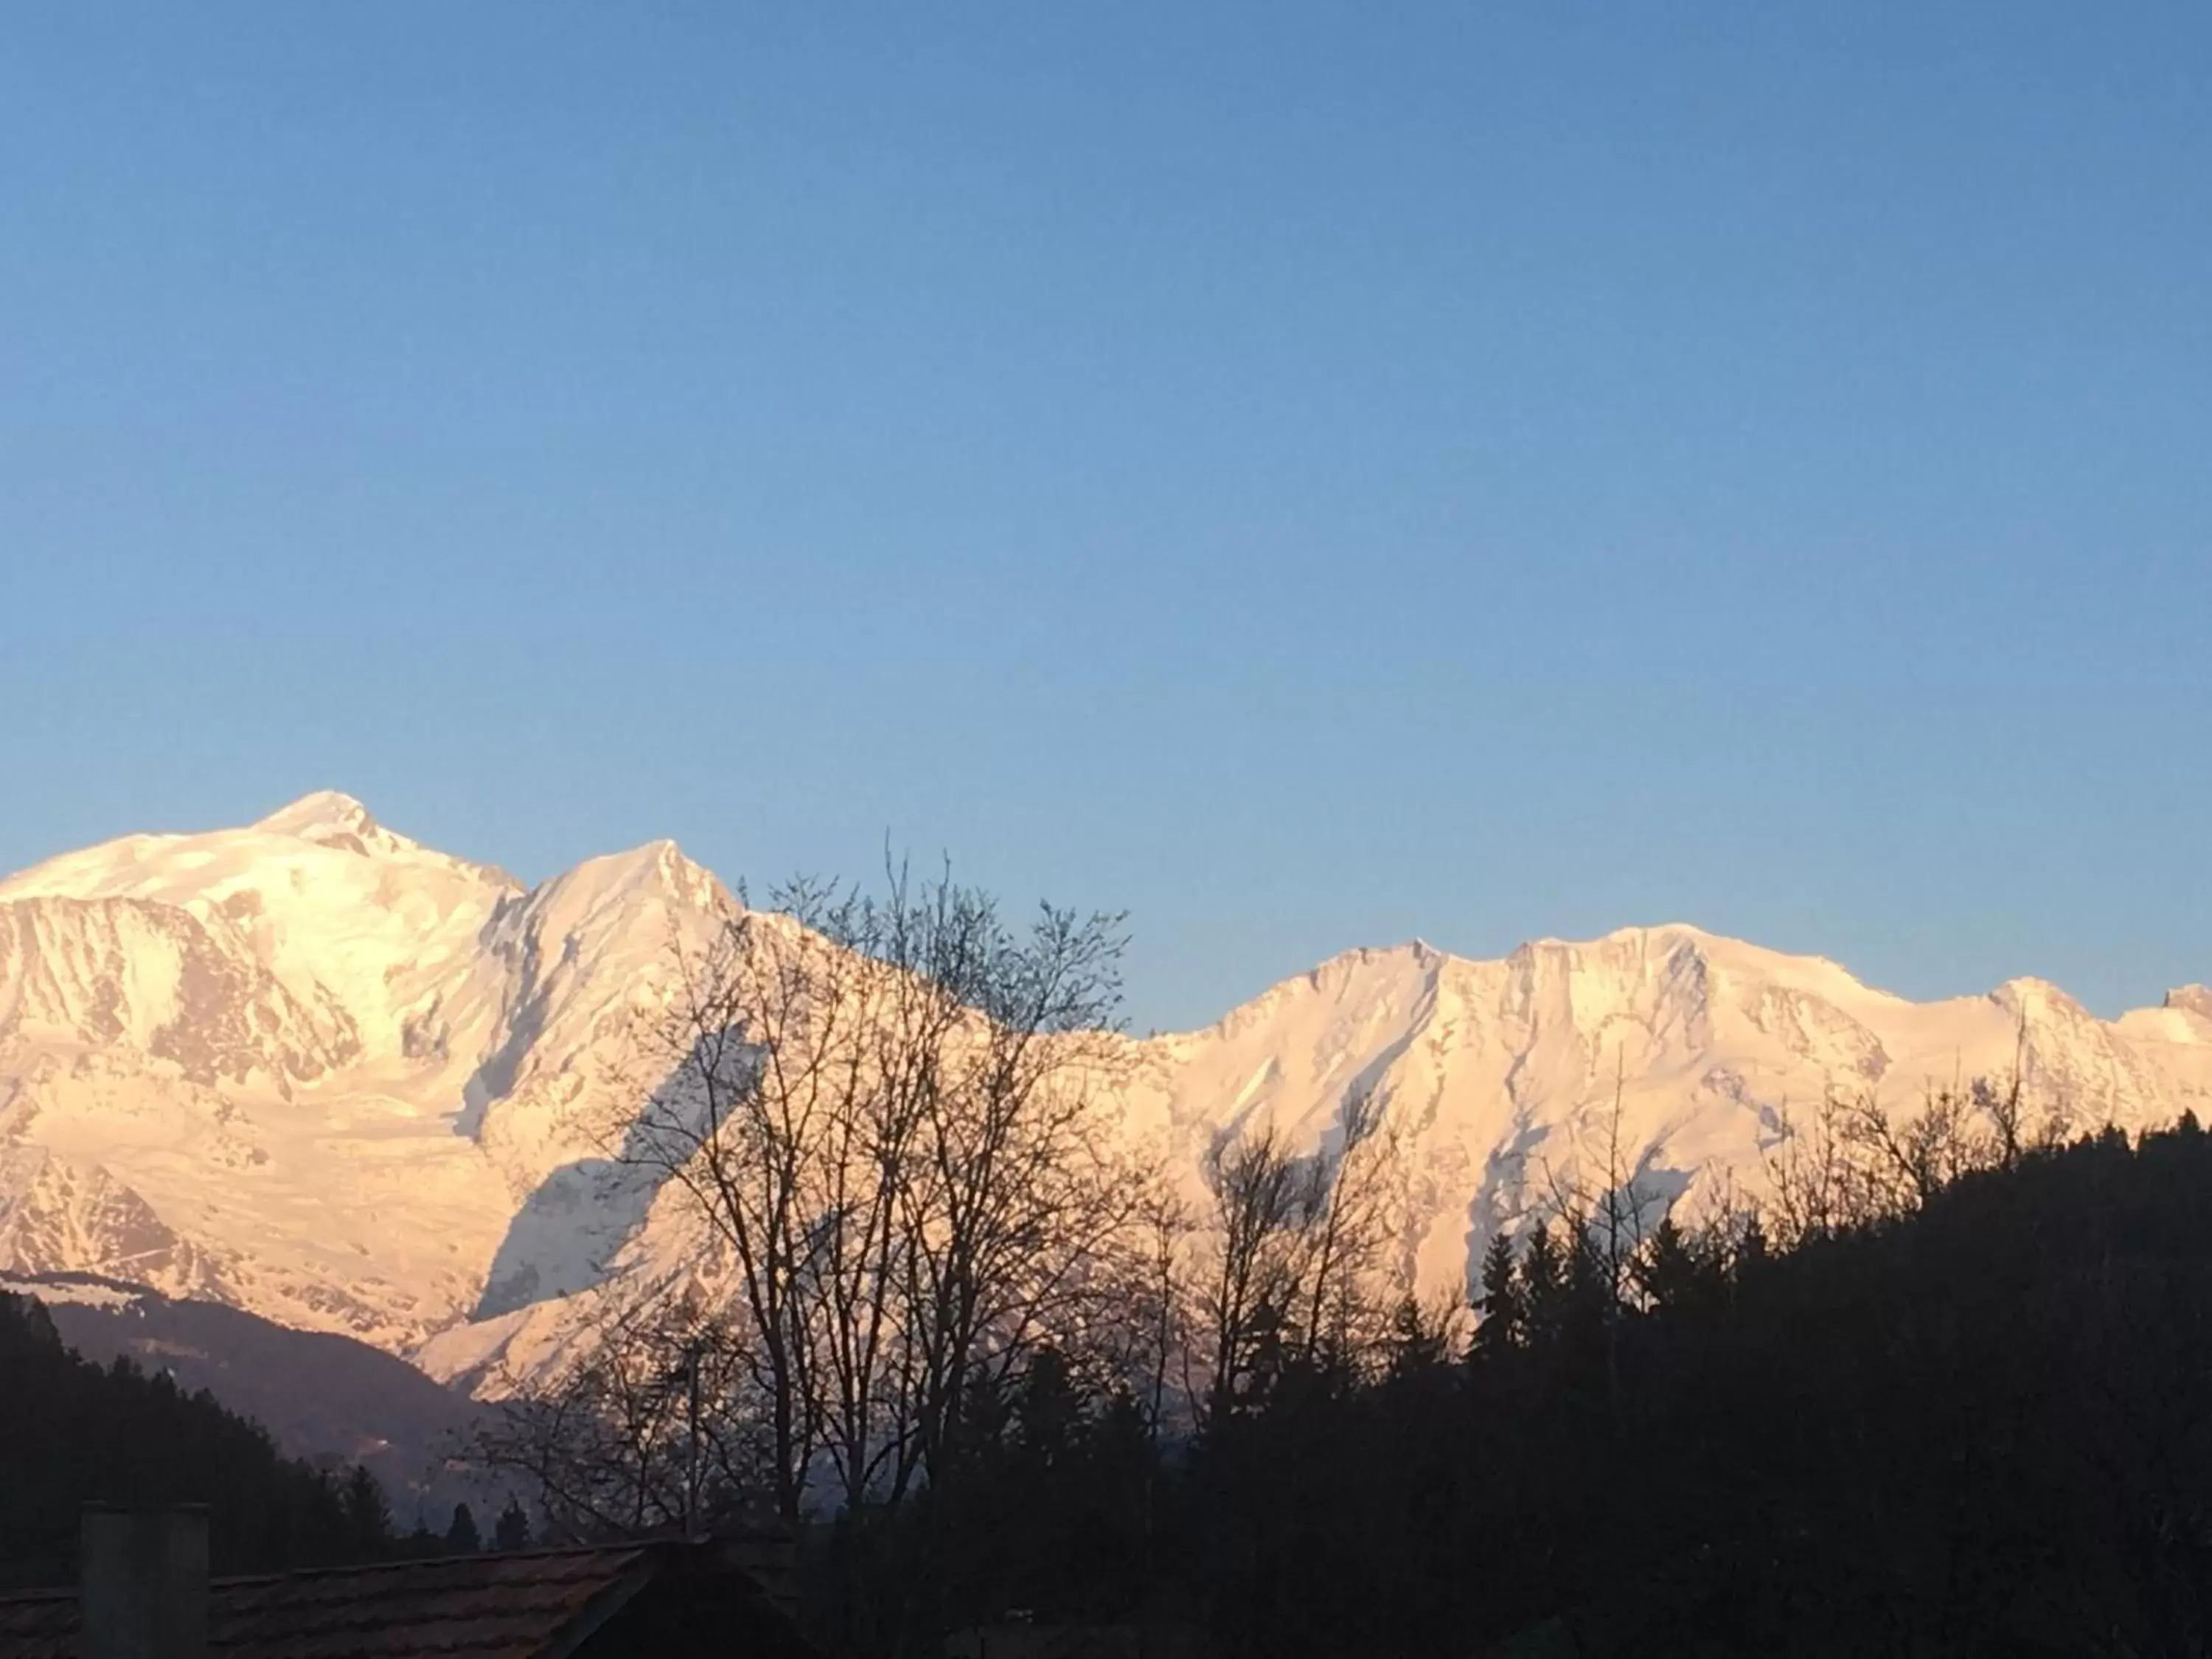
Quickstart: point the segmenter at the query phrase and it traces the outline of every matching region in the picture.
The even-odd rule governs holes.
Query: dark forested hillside
[[[185,1395],[166,1376],[148,1374],[124,1359],[103,1369],[64,1348],[45,1309],[32,1299],[0,1294],[0,1587],[66,1582],[74,1573],[79,1506],[88,1501],[209,1503],[213,1565],[219,1573],[367,1558],[391,1548],[388,1518],[374,1480],[338,1481],[280,1455],[262,1429],[222,1408],[207,1394]]]
[[[871,1595],[921,1594],[941,1627],[1019,1607],[1040,1621],[1169,1617],[1202,1625],[1218,1654],[2190,1654],[2212,1645],[2212,1139],[2191,1120],[2134,1142],[2115,1132],[2031,1151],[2008,1145],[1850,1219],[1778,1220],[1739,1214],[1695,1233],[1664,1227],[1612,1261],[1587,1216],[1492,1255],[1471,1344],[1408,1306],[1389,1339],[1359,1359],[1287,1355],[1181,1451],[1156,1451],[1126,1397],[1083,1394],[1049,1365],[971,1425],[973,1455],[958,1481],[889,1537],[848,1521],[838,1606],[866,1610]]]
[[[359,1462],[372,1471],[410,1522],[420,1510],[441,1521],[459,1498],[484,1499],[446,1460],[465,1446],[482,1409],[396,1357],[340,1334],[290,1329],[226,1304],[168,1297],[142,1285],[82,1274],[0,1274],[0,1291],[13,1291],[43,1301],[64,1345],[102,1365],[120,1356],[171,1375],[185,1392],[210,1391],[226,1407],[267,1429],[281,1451],[322,1465]]]
[[[1607,1296],[1595,1250],[1568,1249],[1491,1275],[1489,1316],[1463,1362],[1412,1352],[1380,1382],[1298,1376],[1204,1447],[1189,1494],[1219,1572],[1212,1600],[1229,1651],[1457,1653],[1554,1620],[1547,1639],[1573,1653],[2201,1653],[2212,1638],[2212,1143],[2192,1121],[2133,1146],[2115,1133],[1956,1178],[1911,1213],[1818,1233],[1778,1254],[1754,1224],[1725,1242],[1668,1235],[1641,1258],[1647,1306],[1623,1310]]]

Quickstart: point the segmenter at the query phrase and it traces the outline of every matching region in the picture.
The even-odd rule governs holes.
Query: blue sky
[[[1468,954],[1668,919],[1826,954],[1909,994],[1972,992],[2032,971],[2111,1012],[2212,973],[2212,19],[2203,4],[1208,5],[18,8],[0,38],[0,868],[131,830],[239,823],[322,786],[356,793],[395,827],[530,876],[663,834],[728,877],[869,869],[889,836],[1002,892],[1132,909],[1134,1024],[1194,1024],[1337,949],[1418,935]]]

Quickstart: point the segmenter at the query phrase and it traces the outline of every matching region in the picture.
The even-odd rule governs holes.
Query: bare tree
[[[679,1298],[633,1297],[603,1290],[593,1293],[584,1323],[588,1338],[571,1361],[545,1376],[509,1376],[472,1449],[486,1466],[529,1481],[542,1514],[556,1531],[574,1540],[666,1529],[690,1533],[759,1488],[763,1425],[747,1412],[739,1380],[748,1349],[726,1323]]]
[[[671,940],[676,975],[672,997],[641,1023],[637,1051],[660,1076],[619,1133],[617,1155],[680,1189],[728,1258],[747,1336],[748,1382],[768,1423],[767,1478],[779,1515],[797,1520],[824,1421],[820,1321],[811,1283],[824,1241],[825,1204],[835,1201],[836,1139],[864,1078],[869,1001],[829,935],[819,927],[727,904],[702,950]],[[783,896],[807,922],[837,919],[839,903],[811,887]]]
[[[1216,1259],[1200,1310],[1212,1334],[1212,1356],[1206,1392],[1208,1418],[1217,1423],[1232,1415],[1270,1340],[1278,1340],[1298,1289],[1297,1232],[1305,1198],[1304,1172],[1272,1123],[1218,1145],[1209,1153],[1206,1173],[1215,1206]]]
[[[1765,1156],[1771,1231],[1778,1243],[1787,1249],[1811,1238],[1825,1237],[1862,1219],[1870,1201],[1844,1123],[1844,1107],[1838,1097],[1831,1090],[1808,1121],[1796,1118],[1785,1103],[1777,1112],[1778,1134]]]
[[[1783,1246],[1912,1212],[1962,1176],[1984,1169],[2015,1167],[2025,1155],[2062,1144],[2071,1128],[2063,1102],[2053,1101],[2031,1115],[2027,1089],[2027,1028],[2023,1018],[2009,1075],[1923,1085],[1917,1109],[1899,1112],[1870,1088],[1849,1096],[1831,1090],[1811,1123],[1800,1125],[1782,1114],[1781,1133],[1766,1159],[1771,1228]]]
[[[1591,1158],[1578,1146],[1574,1162],[1563,1168],[1547,1163],[1542,1167],[1549,1218],[1565,1224],[1571,1246],[1594,1261],[1609,1316],[1624,1310],[1633,1294],[1636,1266],[1644,1250],[1650,1228],[1650,1213],[1656,1206],[1663,1215],[1668,1206],[1643,1181],[1641,1158],[1631,1163],[1625,1138],[1625,1051],[1617,1055],[1615,1085],[1606,1111],[1603,1143],[1593,1173]]]
[[[1118,1298],[1123,1281],[1115,1267],[1142,1194],[1101,1111],[1101,1086],[1117,1073],[1122,1048],[1106,1025],[1120,998],[1121,918],[1042,908],[1025,936],[1005,928],[988,897],[939,883],[902,906],[903,970],[963,1012],[929,1050],[913,1158],[899,1186],[908,1251],[902,1310],[914,1359],[915,1453],[896,1469],[895,1491],[919,1468],[940,1482],[946,1477],[968,1389],[1001,1382],[1046,1341],[1081,1328],[1100,1298]]]
[[[847,1504],[900,1501],[919,1479],[946,1480],[968,1389],[1004,1378],[1048,1339],[1060,1346],[1127,1282],[1120,1256],[1139,1192],[1098,1104],[1125,1048],[1109,1024],[1119,998],[1120,918],[1042,908],[1026,933],[1007,928],[989,897],[944,878],[917,883],[895,866],[882,896],[797,883],[770,896],[780,915],[729,906],[705,948],[675,946],[677,988],[641,1032],[639,1052],[660,1077],[634,1120],[618,1128],[617,1153],[684,1194],[728,1259],[740,1325],[751,1341],[744,1384],[761,1401],[769,1481],[779,1512],[796,1519],[818,1458]]]
[[[1134,1339],[1127,1354],[1127,1372],[1141,1384],[1148,1434],[1156,1444],[1169,1419],[1169,1381],[1179,1360],[1184,1364],[1185,1402],[1196,1406],[1187,1373],[1193,1343],[1188,1310],[1192,1297],[1188,1279],[1189,1244],[1198,1224],[1188,1205],[1166,1181],[1155,1179],[1140,1199],[1138,1214],[1138,1273],[1132,1278],[1131,1317],[1127,1327]]]
[[[2013,1169],[2030,1152],[2048,1151],[2064,1143],[2073,1127],[2072,1115],[2062,1097],[2052,1097],[2032,1121],[2027,1103],[2027,1079],[2028,1063],[2028,1025],[2024,1010],[2017,1032],[2014,1063],[2008,1074],[1996,1079],[1976,1078],[1971,1085],[1972,1103],[1994,1139],[1989,1159],[1999,1167]]]
[[[1384,1206],[1397,1150],[1377,1093],[1363,1086],[1348,1095],[1341,1115],[1338,1149],[1300,1158],[1270,1122],[1216,1142],[1206,1159],[1206,1176],[1212,1197],[1213,1254],[1210,1270],[1197,1298],[1199,1319],[1211,1339],[1210,1375],[1202,1392],[1207,1417],[1217,1421],[1232,1414],[1285,1364],[1359,1363],[1384,1342],[1397,1298],[1378,1294],[1376,1279],[1387,1220]]]
[[[1303,1267],[1306,1310],[1300,1334],[1303,1356],[1310,1364],[1328,1357],[1350,1357],[1380,1338],[1382,1306],[1369,1283],[1383,1237],[1387,1176],[1398,1149],[1386,1129],[1381,1094],[1364,1085],[1347,1096],[1340,1120],[1340,1146],[1331,1168],[1317,1157],[1310,1166],[1304,1200],[1304,1231],[1310,1243]]]
[[[1905,1116],[1893,1113],[1871,1090],[1844,1101],[1841,1124],[1844,1142],[1856,1157],[1858,1172],[1875,1196],[1875,1206],[1883,1214],[1904,1213],[1924,1206],[1936,1193],[1977,1164],[1978,1151],[1970,1116],[1971,1098],[1958,1087],[1939,1088],[1930,1085],[1924,1089],[1920,1110]]]
[[[1868,1216],[1905,1213],[1925,1206],[1939,1192],[1967,1174],[1984,1170],[2014,1167],[2027,1153],[2060,1144],[2068,1132],[2069,1120],[2062,1105],[2053,1104],[2031,1121],[2027,1103],[2023,1068],[2018,1063],[2008,1079],[1924,1085],[1919,1110],[1900,1116],[1869,1092],[1847,1103],[1843,1115],[1843,1139],[1857,1156],[1859,1173],[1869,1194]]]

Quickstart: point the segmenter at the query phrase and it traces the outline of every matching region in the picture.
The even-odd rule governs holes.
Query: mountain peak
[[[326,789],[310,792],[256,822],[252,828],[274,833],[301,834],[317,828],[337,828],[357,833],[379,827],[362,801],[342,792]]]
[[[2212,988],[2203,984],[2191,984],[2173,988],[2167,993],[2164,1000],[2164,1007],[2194,1014],[2212,1021]]]
[[[398,850],[413,844],[384,828],[359,799],[337,790],[319,790],[307,794],[256,822],[251,828],[261,833],[289,836],[325,845],[336,845],[362,853]]]

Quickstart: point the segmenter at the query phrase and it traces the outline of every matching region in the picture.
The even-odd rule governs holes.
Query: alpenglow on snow
[[[667,841],[589,861],[537,887],[391,832],[349,796],[324,792],[237,830],[131,836],[53,859],[0,883],[0,1268],[92,1272],[368,1340],[444,1376],[480,1377],[491,1360],[542,1364],[565,1340],[560,1299],[617,1267],[672,1269],[694,1246],[678,1208],[604,1159],[604,1124],[623,1111],[621,1048],[633,1014],[672,982],[671,939],[703,942],[730,893]],[[2021,1071],[2030,1095],[2087,1122],[2137,1126],[2212,1107],[2212,995],[2197,987],[2106,1023],[2045,981],[2017,979],[1985,994],[1919,1005],[1863,985],[1834,963],[1670,926],[1628,928],[1589,942],[1531,941],[1500,961],[1468,961],[1417,944],[1343,953],[1195,1031],[1128,1042],[1115,1103],[1132,1144],[1158,1150],[1194,1197],[1206,1149],[1225,1133],[1271,1122],[1299,1150],[1326,1149],[1352,1097],[1371,1090],[1401,1146],[1390,1200],[1400,1267],[1428,1293],[1462,1288],[1487,1240],[1542,1200],[1547,1178],[1612,1152],[1645,1194],[1674,1196],[1759,1182],[1784,1113],[1844,1089],[1909,1103],[1929,1081]]]

